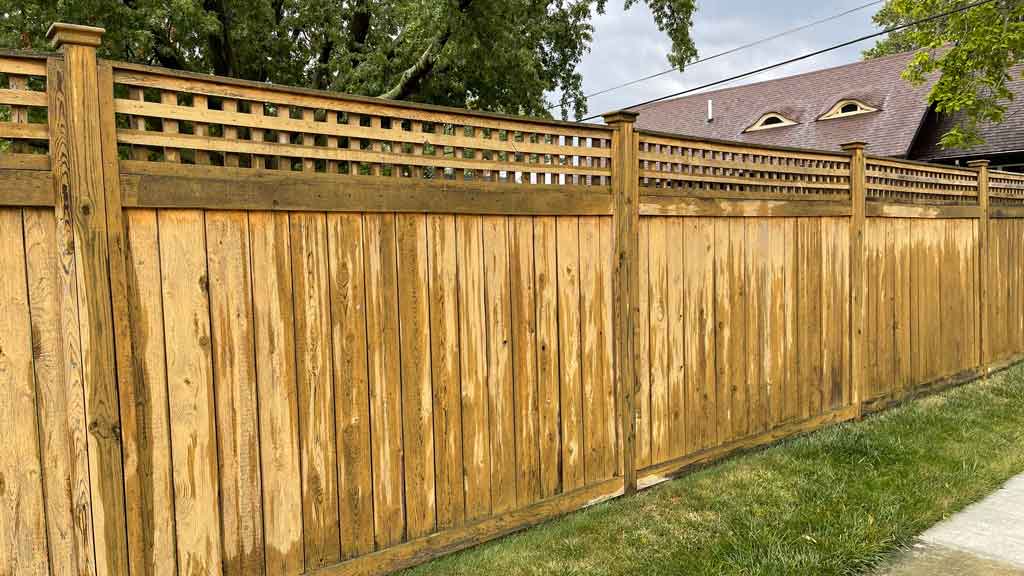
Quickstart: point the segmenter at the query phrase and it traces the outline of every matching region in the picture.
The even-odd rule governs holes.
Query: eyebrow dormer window
[[[747,132],[787,126],[798,123],[777,113],[771,112],[765,114],[743,132]]]
[[[818,119],[822,120],[845,117],[874,112],[878,111],[878,109],[870,106],[858,100],[850,99],[846,99],[838,102],[827,112]]]

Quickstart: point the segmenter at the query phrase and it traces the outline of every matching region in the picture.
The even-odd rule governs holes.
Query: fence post
[[[990,358],[990,343],[988,307],[989,303],[989,274],[988,270],[989,256],[989,160],[981,160],[968,161],[968,166],[978,171],[979,233],[978,255],[979,259],[978,271],[979,301],[980,363],[983,374],[987,375]]]
[[[116,378],[109,270],[106,202],[104,186],[96,48],[100,45],[104,29],[56,22],[46,35],[63,56],[48,59],[47,84],[51,146],[50,152],[55,195],[55,213],[62,301],[63,364],[68,382],[81,382],[84,389],[91,502],[91,511],[97,574],[128,574],[119,400]]]
[[[863,247],[866,206],[866,162],[864,142],[852,142],[842,145],[843,150],[851,153],[850,166],[850,183],[852,214],[850,228],[850,253],[849,262],[850,272],[851,309],[850,344],[852,401],[857,411],[858,420],[863,414],[865,371],[864,345],[866,336],[864,331],[865,313],[864,309],[866,285],[864,281],[864,252]]]
[[[639,215],[638,142],[634,129],[637,112],[619,111],[604,115],[604,121],[614,129],[612,140],[612,189],[614,196],[614,213],[615,247],[613,281],[614,370],[620,421],[620,432],[623,466],[624,492],[628,495],[636,492],[635,433],[636,426],[635,399],[638,383],[636,364],[636,345],[639,327],[639,275],[638,262],[639,240]]]

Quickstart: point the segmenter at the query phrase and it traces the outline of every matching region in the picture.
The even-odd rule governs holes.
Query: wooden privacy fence
[[[0,538],[0,574],[367,574],[397,569],[671,477],[692,464],[844,419],[1014,362],[1024,349],[1024,176],[990,170],[983,162],[966,170],[865,156],[862,143],[834,153],[745,146],[633,130],[634,114],[617,113],[594,125],[525,119],[294,89],[97,60],[101,30],[55,24],[55,54],[0,53],[0,318]]]

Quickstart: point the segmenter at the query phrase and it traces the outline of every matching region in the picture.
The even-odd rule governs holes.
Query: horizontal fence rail
[[[597,125],[529,119],[268,85],[96,59],[101,29],[55,24],[53,55],[0,52],[0,314],[0,429],[10,440],[0,450],[0,574],[382,574],[674,477],[694,464],[887,407],[910,397],[986,374],[1021,358],[1024,347],[1024,175],[990,170],[985,162],[958,168],[867,156],[858,142],[833,152],[754,146],[634,130],[635,113],[616,112]]]

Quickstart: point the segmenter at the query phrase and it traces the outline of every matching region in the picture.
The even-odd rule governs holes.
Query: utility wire
[[[759,39],[694,61],[685,65],[687,69],[692,66],[706,62],[757,46],[764,43],[832,21],[872,6],[882,3],[886,0],[874,0],[874,1],[852,8],[840,13]],[[593,92],[584,96],[585,100],[662,76],[677,71],[682,71],[677,66],[656,73]],[[563,104],[559,103],[547,107],[547,111],[563,107]]]
[[[783,66],[813,57],[867,40],[963,12],[976,7],[994,2],[996,0],[981,0],[962,7],[907,23],[891,27],[881,31],[808,53],[783,61],[723,79],[621,108],[625,111],[691,93],[754,75]],[[584,122],[601,117],[601,113],[580,120]]]

